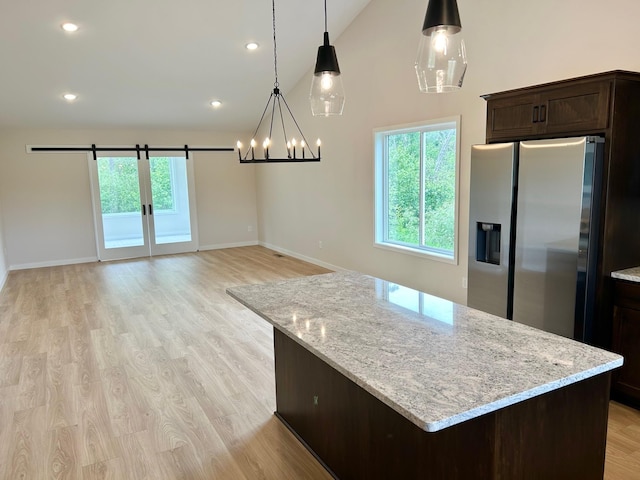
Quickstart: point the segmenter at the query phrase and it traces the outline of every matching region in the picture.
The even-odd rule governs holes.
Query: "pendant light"
[[[327,5],[326,0],[324,0],[324,12],[325,26],[323,46],[318,47],[317,59],[311,85],[310,96],[311,109],[314,116],[321,116],[342,115],[345,99],[341,75],[334,46],[330,45],[327,23]]]
[[[426,93],[440,93],[458,90],[462,85],[467,66],[465,46],[461,34],[461,23],[456,0],[429,0],[422,30],[422,36],[415,65],[420,91]]]
[[[243,145],[239,140],[237,144],[238,154],[240,163],[304,162],[320,161],[321,144],[320,139],[316,140],[317,154],[311,148],[290,109],[283,94],[279,88],[277,59],[275,0],[272,0],[273,37],[274,55],[274,71],[275,77],[274,86],[254,133],[243,155]],[[287,126],[299,135],[298,139],[287,136]],[[274,129],[274,122],[282,127],[280,136]],[[256,138],[265,139],[261,142],[262,156],[260,156],[260,147],[257,142]]]

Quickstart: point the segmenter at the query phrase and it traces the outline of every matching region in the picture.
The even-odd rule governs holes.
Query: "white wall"
[[[342,118],[311,118],[307,97],[311,73],[291,92],[284,92],[307,137],[323,139],[323,158],[320,164],[292,165],[262,165],[257,170],[260,241],[297,254],[350,269],[355,269],[464,303],[467,295],[461,284],[467,270],[469,161],[471,144],[484,143],[486,106],[479,95],[615,69],[640,71],[640,57],[637,52],[640,36],[636,21],[640,16],[640,3],[636,0],[613,0],[604,3],[591,0],[458,0],[468,54],[469,65],[463,89],[453,94],[429,95],[419,93],[413,67],[427,0],[388,1],[373,0],[335,43],[348,101]],[[457,266],[374,248],[373,128],[461,114],[461,152],[459,234],[459,262]],[[318,247],[318,240],[323,240],[323,250]]]
[[[3,208],[3,229],[9,269],[14,269],[94,260],[97,256],[87,157],[85,153],[49,153],[27,154],[24,145],[85,145],[93,143],[101,145],[132,145],[136,143],[154,145],[194,145],[233,146],[242,135],[237,133],[217,134],[207,131],[197,132],[122,130],[51,130],[18,129],[0,131],[0,202]],[[231,245],[252,244],[257,243],[257,216],[255,204],[255,168],[250,165],[239,165],[236,153],[226,152],[217,153],[194,152],[199,239],[201,250]],[[254,230],[248,233],[248,225]],[[0,279],[2,271],[0,259]]]

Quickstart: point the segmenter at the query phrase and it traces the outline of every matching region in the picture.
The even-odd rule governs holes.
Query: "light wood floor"
[[[226,295],[226,287],[326,272],[325,270],[258,247],[241,248],[120,262],[77,265],[12,272],[0,296],[0,478],[5,479],[227,479],[327,479],[331,478],[272,414],[275,408],[272,335],[270,326]],[[605,479],[640,479],[640,412],[612,402]]]

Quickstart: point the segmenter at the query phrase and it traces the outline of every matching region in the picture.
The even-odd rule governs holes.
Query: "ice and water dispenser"
[[[477,222],[476,243],[476,260],[479,262],[500,265],[501,241],[501,224],[497,223],[493,223]]]

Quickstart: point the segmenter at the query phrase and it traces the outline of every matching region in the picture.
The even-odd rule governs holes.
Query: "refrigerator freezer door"
[[[526,141],[520,143],[517,213],[515,244],[513,320],[550,332],[573,338],[574,332],[579,246],[585,173],[586,138],[570,138],[554,140]]]
[[[469,247],[468,272],[468,306],[506,318],[508,313],[510,224],[512,212],[512,199],[516,146],[513,142],[503,144],[477,145],[472,147],[471,165]]]

